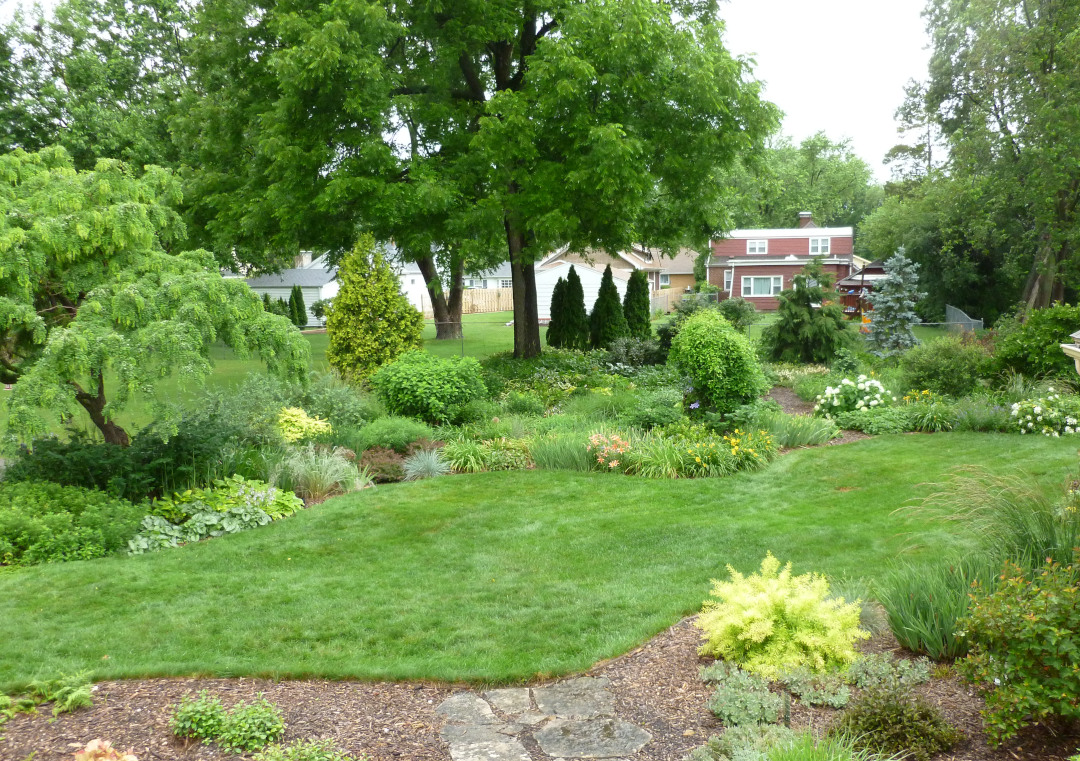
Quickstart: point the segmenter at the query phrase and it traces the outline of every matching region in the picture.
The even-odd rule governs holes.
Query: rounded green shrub
[[[933,756],[951,748],[962,739],[961,733],[947,723],[941,711],[922,698],[913,696],[907,689],[895,686],[868,689],[847,708],[829,731],[829,735],[846,737],[859,748],[879,754],[900,754],[915,761],[927,761]]]
[[[39,482],[6,483],[0,483],[0,565],[29,565],[48,562],[98,558],[120,551],[137,532],[146,512],[145,508],[96,490]]]
[[[990,372],[991,362],[989,354],[977,343],[966,343],[958,338],[949,337],[915,346],[902,356],[900,362],[903,374],[903,389],[927,390],[956,397],[966,396],[976,388],[980,380]]]
[[[720,413],[729,412],[759,396],[767,390],[767,381],[747,338],[739,333],[716,310],[701,310],[688,318],[672,341],[670,360],[690,377],[698,393]]]
[[[998,370],[1010,369],[1030,376],[1057,375],[1073,375],[1075,362],[1061,351],[1060,344],[1071,343],[1070,334],[1080,328],[1080,307],[1060,303],[1047,308],[1030,311],[1023,323],[1015,319],[1007,319],[996,325],[997,334],[994,347],[994,359]]]
[[[392,414],[414,417],[430,423],[441,423],[449,421],[454,411],[462,405],[485,396],[487,391],[482,379],[481,367],[475,358],[467,357],[440,358],[423,351],[412,351],[404,354],[395,361],[381,368],[371,376],[370,381],[379,399]]]
[[[374,447],[381,447],[401,453],[405,453],[409,446],[421,439],[430,439],[434,434],[433,430],[427,425],[411,418],[396,416],[387,416],[373,421],[349,439],[348,444],[358,454]]]

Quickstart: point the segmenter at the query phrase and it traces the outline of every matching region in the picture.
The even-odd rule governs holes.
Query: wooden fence
[[[472,314],[511,311],[513,307],[513,293],[512,288],[499,288],[497,289],[468,289],[463,292],[462,314]],[[425,293],[423,300],[423,313],[426,318],[433,318],[433,312]]]
[[[680,290],[666,289],[652,290],[651,303],[651,310],[654,314],[658,311],[665,313],[670,313],[674,308],[675,304],[681,300],[686,294]]]

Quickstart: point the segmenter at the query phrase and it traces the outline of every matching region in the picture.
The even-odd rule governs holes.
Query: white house
[[[537,296],[538,316],[541,323],[549,322],[551,315],[551,302],[555,285],[559,278],[566,279],[572,265],[582,284],[586,312],[591,312],[597,298],[603,274],[603,268],[598,268],[583,262],[570,262],[560,258],[550,258],[535,269],[535,277]],[[624,296],[629,278],[629,272],[612,268],[613,280],[621,300]]]
[[[319,320],[311,312],[311,306],[315,301],[334,298],[339,290],[336,267],[329,267],[325,256],[314,258],[307,254],[298,259],[298,264],[304,265],[274,273],[245,279],[248,286],[261,297],[266,294],[273,300],[281,299],[288,302],[293,286],[298,285],[301,290],[308,313],[308,325],[325,325],[325,319]]]

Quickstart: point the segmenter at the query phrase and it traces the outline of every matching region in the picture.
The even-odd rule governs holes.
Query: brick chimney
[[[812,219],[812,212],[808,211],[799,212],[797,228],[816,227],[816,225]]]

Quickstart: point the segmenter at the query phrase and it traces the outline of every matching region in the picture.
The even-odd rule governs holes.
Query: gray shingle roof
[[[328,269],[320,268],[286,269],[279,273],[262,275],[245,280],[248,285],[254,287],[291,287],[295,285],[303,287],[320,287],[335,279],[337,272],[337,267]]]

